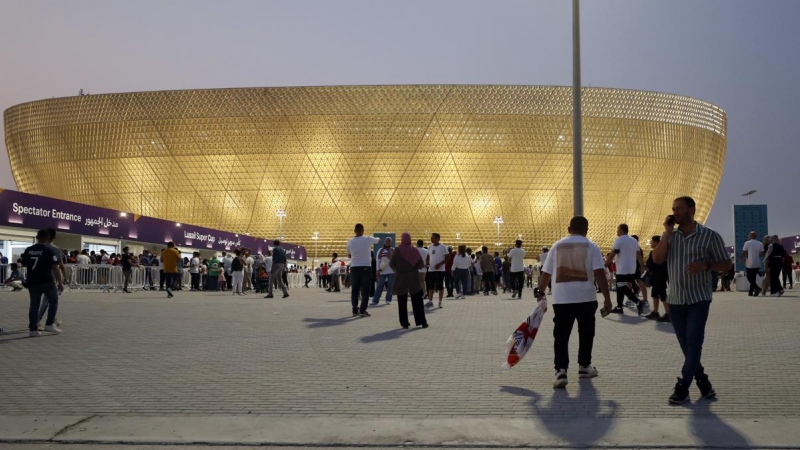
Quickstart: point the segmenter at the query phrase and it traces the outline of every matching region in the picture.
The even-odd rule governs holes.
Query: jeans
[[[565,304],[552,304],[554,315],[553,321],[554,325],[553,333],[554,339],[554,364],[555,370],[567,370],[569,365],[569,339],[575,322],[577,319],[579,340],[578,364],[585,367],[591,364],[592,357],[593,341],[595,334],[595,314],[598,307],[598,301],[581,303]]]
[[[688,386],[693,378],[699,381],[707,381],[708,378],[701,363],[701,356],[706,324],[709,313],[711,300],[699,302],[691,305],[670,305],[669,309],[671,321],[685,359],[682,370],[682,382]]]
[[[519,298],[521,298],[522,291],[524,287],[524,271],[518,272],[511,272],[510,276],[511,278],[511,283],[512,291],[518,293]]]
[[[38,327],[39,316],[38,314],[43,294],[49,305],[47,313],[47,318],[46,325],[53,325],[55,321],[56,315],[58,308],[58,291],[56,283],[50,283],[35,285],[29,285],[28,288],[30,301],[29,310],[29,331],[37,331]]]
[[[243,285],[244,275],[243,271],[233,271],[231,276],[232,280],[232,287],[234,293],[241,294],[243,289]]]
[[[470,273],[468,269],[455,269],[454,280],[456,291],[462,295],[466,295],[470,293],[470,282],[469,284],[470,277]]]
[[[386,296],[386,303],[390,303],[392,300],[392,291],[395,274],[393,272],[388,274],[381,274],[378,279],[377,287],[375,291],[375,294],[372,300],[372,304],[378,304],[382,293],[384,288],[384,283],[386,283],[386,287],[387,291]]]
[[[171,290],[173,287],[179,274],[177,273],[170,273],[164,272],[162,280],[165,283],[166,287],[166,291],[171,294]]]
[[[50,304],[47,298],[43,296],[44,301],[42,301],[37,315],[38,317],[37,326],[39,322],[40,323],[44,316],[47,311]],[[61,292],[56,291],[59,297],[60,297]]]
[[[126,292],[131,280],[132,271],[130,270],[123,270],[124,281],[123,288]]]
[[[372,283],[372,274],[370,266],[365,266],[361,267],[351,267],[350,275],[351,279],[351,300],[353,313],[363,313],[367,311],[370,287]],[[358,301],[359,293],[361,296],[360,308]]]
[[[270,281],[268,291],[268,295],[273,295],[273,285],[277,285],[282,291],[284,296],[288,296],[288,291],[285,285],[283,280],[282,275],[284,268],[284,263],[274,263],[271,270],[270,275]]]
[[[208,283],[208,287],[206,288],[210,291],[217,291],[219,287],[218,282],[218,273],[217,275],[213,275],[209,274],[207,277]]]
[[[748,295],[757,295],[761,290],[757,283],[757,276],[760,268],[747,268],[746,273],[747,279],[750,285]]]
[[[414,294],[411,294],[411,302],[416,326],[426,325],[427,323],[425,315],[422,290]],[[408,293],[397,296],[400,325],[404,327],[409,327],[410,325],[408,318],[407,305]]]
[[[305,286],[303,287],[309,288],[308,283],[312,281],[312,277],[310,275],[306,274],[304,276],[305,282]]]

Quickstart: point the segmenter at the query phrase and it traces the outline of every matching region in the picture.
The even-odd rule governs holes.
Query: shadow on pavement
[[[617,415],[618,406],[616,402],[612,400],[600,401],[596,388],[590,380],[582,380],[578,383],[578,395],[571,398],[567,389],[555,389],[548,405],[542,404],[541,396],[535,392],[527,389],[509,386],[501,386],[499,391],[528,398],[526,402],[539,421],[544,425],[551,434],[575,446],[588,446],[603,438],[613,426]],[[569,412],[579,412],[579,418],[569,416]]]
[[[307,318],[303,319],[303,322],[308,323],[307,328],[316,328],[331,327],[336,326],[343,325],[349,322],[360,319],[358,318],[360,317],[349,316],[341,318],[336,319],[322,318]]]
[[[710,400],[701,399],[696,402],[686,405],[686,409],[691,410],[692,416],[688,421],[691,432],[703,447],[716,448],[752,448],[752,445],[745,436],[726,423],[711,411],[711,405],[717,400]]]
[[[642,316],[625,314],[612,314],[606,319],[616,322],[624,324],[633,325],[643,324],[649,321]],[[614,319],[615,316],[619,319]]]
[[[361,337],[360,340],[363,343],[370,343],[386,341],[399,338],[406,334],[415,331],[421,328],[411,328],[407,330],[402,328],[398,328],[368,336]]]
[[[654,325],[655,330],[666,333],[671,334],[675,334],[674,329],[674,328],[671,323],[660,322],[656,322]]]
[[[28,336],[29,331],[26,328],[25,330],[11,331],[7,331],[0,334],[0,344],[4,344],[9,343],[13,341],[31,339],[37,339],[55,336],[59,334],[43,332],[40,336],[33,338]]]

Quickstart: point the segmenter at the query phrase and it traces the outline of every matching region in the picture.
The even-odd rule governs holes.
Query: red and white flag
[[[512,334],[506,342],[505,347],[506,360],[501,367],[508,370],[518,364],[531,348],[547,308],[546,300],[542,300],[531,313]]]

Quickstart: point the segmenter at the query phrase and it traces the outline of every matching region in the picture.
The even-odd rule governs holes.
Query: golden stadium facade
[[[409,232],[417,239],[439,231],[445,243],[495,246],[498,240],[495,216],[503,216],[499,240],[506,247],[521,235],[528,249],[552,243],[564,234],[572,211],[572,149],[571,88],[550,86],[412,85],[218,89],[108,94],[42,100],[18,105],[4,111],[5,139],[15,180],[20,191],[213,228],[265,237],[282,236],[314,251],[314,233],[318,232],[321,256],[324,247],[342,249],[356,222],[363,222],[368,232]],[[590,221],[590,236],[606,248],[612,243],[617,223],[628,222],[632,232],[646,237],[658,233],[675,197],[689,194],[697,200],[697,219],[704,222],[712,205],[722,173],[726,147],[726,113],[713,104],[680,95],[619,89],[583,88],[583,111],[585,214]],[[281,232],[277,210],[285,210]]]

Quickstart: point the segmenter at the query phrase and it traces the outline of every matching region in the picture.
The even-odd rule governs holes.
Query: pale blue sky
[[[571,84],[571,2],[567,0],[487,1],[449,0],[228,1],[188,0],[135,1],[131,0],[0,0],[0,110],[28,100],[74,95],[82,88],[93,94],[129,91],[225,87],[369,84]],[[582,0],[583,81],[585,85],[663,91],[695,97],[715,103],[728,112],[729,139],[723,179],[708,223],[732,243],[732,204],[745,200],[739,194],[758,188],[752,202],[769,204],[771,231],[783,235],[800,232],[797,219],[800,202],[795,185],[800,153],[793,135],[800,122],[800,31],[800,0]],[[0,187],[15,188],[6,157],[0,158]]]

